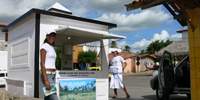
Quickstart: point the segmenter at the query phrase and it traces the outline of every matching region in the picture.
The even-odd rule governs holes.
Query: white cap
[[[49,30],[45,33],[48,35],[52,33],[55,33],[56,35],[56,31],[52,29],[50,30]]]

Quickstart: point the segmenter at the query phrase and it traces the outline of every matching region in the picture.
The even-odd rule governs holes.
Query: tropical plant
[[[117,48],[117,42],[116,41],[112,41],[111,44],[111,46],[109,47],[113,48]]]
[[[170,41],[169,38],[165,43],[162,39],[162,41],[157,40],[149,44],[146,50],[142,50],[141,53],[142,54],[153,54],[156,52],[154,51],[159,51],[167,46],[173,42],[174,41]]]
[[[62,93],[64,90],[64,89],[59,83],[59,88]]]
[[[68,92],[69,90],[68,86],[64,86],[64,91]]]
[[[131,47],[128,45],[126,45],[124,50],[122,51],[126,51],[130,52]]]
[[[96,81],[92,81],[91,84],[91,90],[94,91],[96,90],[95,83],[96,85]]]
[[[141,54],[146,54],[146,51],[145,50],[141,50]]]
[[[96,61],[97,59],[97,52],[95,51],[88,50],[90,51],[81,51],[78,53],[78,57],[77,61],[80,63],[84,63],[83,64],[87,63],[91,63]]]
[[[60,48],[56,50],[57,57],[56,60],[56,69],[60,70],[61,68],[61,48]]]

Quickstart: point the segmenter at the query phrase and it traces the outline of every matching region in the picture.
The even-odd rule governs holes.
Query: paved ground
[[[131,98],[129,99],[127,99],[125,94],[123,90],[118,90],[118,98],[114,99],[112,99],[112,97],[114,94],[113,90],[111,89],[109,89],[109,94],[110,100],[158,100],[156,99],[156,95],[155,91],[150,88],[150,84],[151,74],[154,72],[152,71],[147,71],[149,72],[145,72],[138,74],[133,73],[129,74],[124,74],[123,81],[124,79],[124,83],[126,86],[128,91],[131,96]],[[187,100],[189,99],[185,96],[187,95],[171,95],[169,100]]]
[[[146,71],[148,72],[136,73],[138,74],[134,73],[124,74],[123,76],[124,83],[126,86],[128,91],[131,96],[131,98],[127,99],[125,94],[123,90],[122,89],[118,90],[118,98],[114,99],[112,99],[112,97],[114,94],[113,90],[111,89],[109,89],[109,99],[112,100],[157,100],[156,98],[155,91],[150,88],[150,82],[151,76],[153,72],[154,71]],[[185,96],[187,95],[171,95],[169,100],[187,100],[189,99]],[[0,89],[4,89],[4,87],[0,87]]]

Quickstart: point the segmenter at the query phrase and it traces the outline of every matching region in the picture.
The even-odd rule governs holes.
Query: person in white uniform
[[[127,98],[131,98],[130,97],[129,93],[128,93],[126,88],[124,84],[123,85],[122,75],[123,71],[127,64],[124,59],[120,56],[118,56],[118,52],[119,51],[115,50],[112,52],[114,56],[111,61],[111,65],[109,69],[109,71],[111,74],[110,89],[111,87],[114,91],[114,95],[115,94],[112,98],[116,98],[118,97],[117,90],[118,89],[123,89],[125,91]]]

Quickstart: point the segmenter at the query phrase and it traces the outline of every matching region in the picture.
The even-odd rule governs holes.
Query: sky
[[[33,8],[44,9],[48,8],[57,2],[61,4],[71,11],[72,11],[72,15],[91,19],[103,21],[112,23],[117,24],[117,28],[110,29],[109,32],[111,34],[115,34],[124,36],[128,37],[126,39],[118,40],[109,40],[112,41],[117,41],[117,46],[123,50],[126,45],[131,46],[131,52],[135,53],[139,52],[144,49],[146,49],[148,45],[152,42],[156,40],[162,40],[164,41],[168,39],[175,41],[181,40],[182,34],[175,32],[182,29],[182,26],[175,20],[174,20],[172,15],[167,11],[165,7],[161,5],[151,8],[143,10],[139,9],[127,12],[126,9],[125,4],[131,3],[134,0],[0,0],[0,8],[1,6],[0,15],[0,23],[5,23],[9,24],[10,23],[28,11]]]
[[[75,79],[73,80],[59,80],[60,86],[63,88],[65,88],[65,86],[68,86],[69,89],[72,90],[76,87],[86,86],[88,83],[89,85],[88,86],[91,87],[90,83],[91,84],[94,80],[95,82],[94,86],[96,87],[96,79]]]

